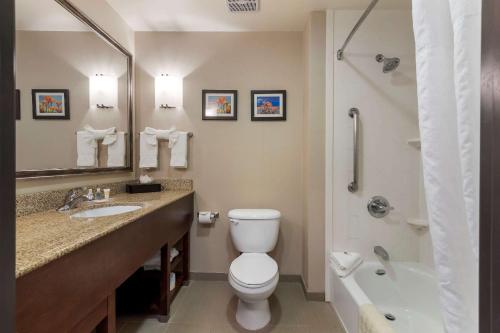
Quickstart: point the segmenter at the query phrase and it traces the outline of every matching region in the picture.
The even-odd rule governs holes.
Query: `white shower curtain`
[[[478,238],[479,164],[480,76],[481,0],[413,0],[413,22],[416,46],[416,51],[419,121],[422,146],[422,156],[426,197],[436,270],[439,280],[442,311],[446,333],[461,333],[478,332]]]

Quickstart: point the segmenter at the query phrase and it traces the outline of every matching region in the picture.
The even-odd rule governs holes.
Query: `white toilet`
[[[239,299],[236,316],[237,322],[244,328],[248,330],[257,330],[266,326],[271,321],[271,314],[268,299],[274,291],[279,281],[278,264],[267,253],[273,250],[278,240],[280,217],[280,211],[269,209],[235,209],[228,212],[232,240],[235,246],[242,254],[231,263],[228,276],[229,282],[233,290]]]

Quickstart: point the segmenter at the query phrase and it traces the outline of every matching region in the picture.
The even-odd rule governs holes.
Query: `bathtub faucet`
[[[387,251],[381,246],[375,246],[374,249],[374,253],[385,261],[389,261],[390,257]]]

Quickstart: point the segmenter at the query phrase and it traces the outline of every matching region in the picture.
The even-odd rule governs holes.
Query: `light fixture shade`
[[[90,77],[89,82],[89,101],[91,107],[102,107],[109,108],[116,107],[118,103],[118,81],[116,77],[102,74],[98,74]]]
[[[156,77],[155,80],[155,102],[156,108],[177,108],[182,107],[183,101],[183,79],[180,77],[171,75],[163,74]]]

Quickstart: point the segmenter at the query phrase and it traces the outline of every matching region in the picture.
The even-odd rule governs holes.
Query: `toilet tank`
[[[281,213],[273,209],[234,209],[228,212],[228,217],[230,221],[230,232],[233,243],[238,251],[249,253],[266,253],[272,251],[276,245],[278,238]]]

